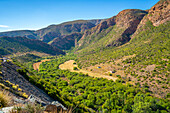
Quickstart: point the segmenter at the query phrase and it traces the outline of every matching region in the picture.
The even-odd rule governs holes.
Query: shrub
[[[119,75],[115,75],[119,78],[121,78],[121,76]]]
[[[78,70],[78,68],[77,67],[73,67],[73,70]]]
[[[44,108],[40,106],[42,105],[36,104],[38,105],[32,104],[27,104],[27,107],[26,105],[25,110],[29,112],[30,113],[43,113],[44,109]]]
[[[21,95],[25,98],[28,98],[28,95],[25,93],[24,93]]]
[[[16,90],[18,88],[16,87],[18,86],[14,85],[11,87]]]
[[[5,88],[5,85],[1,83],[0,82],[0,86],[3,88]]]
[[[146,72],[144,70],[140,70],[140,72]]]
[[[8,106],[11,98],[8,96],[6,96],[8,95],[3,93],[5,92],[0,92],[0,108]]]
[[[20,88],[18,88],[18,91],[22,91],[22,89]]]
[[[76,63],[77,62],[72,63],[75,65]]]
[[[42,108],[40,104],[27,104],[24,108],[22,107],[17,107],[19,106],[14,107],[10,113],[43,113],[44,109],[43,106]]]

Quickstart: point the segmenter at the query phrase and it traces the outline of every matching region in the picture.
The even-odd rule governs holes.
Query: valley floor
[[[106,78],[106,79],[115,81],[117,78],[115,77],[109,76],[105,74],[99,73],[90,72],[90,71],[83,69],[73,70],[74,67],[77,67],[77,65],[72,64],[76,61],[72,60],[68,60],[70,61],[67,61],[63,64],[62,64],[58,67],[63,70],[67,70],[67,69],[71,71],[72,72],[76,72],[86,74],[90,75],[89,76],[102,78]]]
[[[50,59],[43,59],[45,60],[41,60],[41,62],[34,63],[33,66],[34,71],[35,70],[39,70],[39,67],[42,62],[50,61]]]

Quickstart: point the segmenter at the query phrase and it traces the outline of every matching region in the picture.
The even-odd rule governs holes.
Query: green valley
[[[16,113],[90,113],[170,113],[170,26],[170,0],[161,0],[148,10],[132,9],[126,9],[120,12],[116,15],[110,18],[104,19],[80,20],[70,21],[56,25],[52,25],[38,30],[24,30],[4,32],[0,32],[0,108],[13,107],[12,111]],[[8,91],[9,95],[3,93]],[[4,100],[9,103],[3,103]]]

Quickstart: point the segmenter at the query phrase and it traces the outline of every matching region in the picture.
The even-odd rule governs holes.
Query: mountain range
[[[0,55],[3,56],[10,55],[16,53],[30,53],[28,54],[13,58],[13,63],[23,68],[16,67],[20,70],[13,70],[13,71],[22,75],[30,82],[47,93],[51,97],[54,99],[59,99],[64,106],[71,107],[76,107],[77,112],[99,112],[101,111],[117,113],[146,113],[154,112],[166,113],[170,112],[169,106],[170,90],[169,86],[170,64],[170,13],[170,0],[161,0],[148,10],[132,9],[126,9],[120,12],[116,15],[110,18],[105,19],[83,20],[77,20],[49,26],[38,30],[24,30],[4,32],[0,32]],[[32,55],[33,50],[34,51],[51,55],[43,58],[37,54]],[[16,66],[8,62],[2,62],[3,69],[7,69],[7,65],[12,65],[11,70]],[[38,64],[38,70],[34,70],[32,66]],[[4,77],[5,70],[0,73]],[[60,68],[64,65],[64,69]],[[107,78],[115,78],[114,80]],[[102,78],[97,75],[100,74]],[[7,78],[5,80],[11,80]]]
[[[0,32],[0,36],[16,37],[17,36],[26,37],[30,39],[37,39],[63,50],[68,50],[76,46],[77,49],[92,47],[93,48],[92,46],[102,48],[113,46],[119,46],[127,42],[131,39],[131,35],[133,35],[139,28],[139,27],[149,19],[153,24],[153,25],[157,26],[160,24],[164,23],[169,20],[169,6],[166,6],[166,4],[163,4],[163,6],[161,6],[157,4],[149,10],[129,9],[121,11],[119,14],[108,19],[104,19],[84,20],[77,20],[63,23],[56,25],[51,25],[45,28],[40,29],[35,31],[31,30],[23,30],[4,32]]]
[[[35,31],[31,30],[22,30],[14,31],[4,32],[0,33],[0,37],[4,36],[13,37],[19,36],[22,37],[26,37],[30,39],[37,39],[50,44],[64,50],[66,49],[67,50],[74,46],[75,39],[76,40],[78,41],[83,33],[86,29],[89,29],[95,26],[100,23],[100,22],[104,20],[98,19],[94,20],[79,20],[67,22],[57,25],[51,25],[45,28],[40,29]],[[67,45],[68,47],[62,47],[63,43],[65,46]],[[71,42],[68,41],[71,40]],[[61,46],[60,44],[61,42]],[[69,38],[70,37],[72,38]]]

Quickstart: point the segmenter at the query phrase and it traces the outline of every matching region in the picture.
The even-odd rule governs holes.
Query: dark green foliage
[[[76,67],[74,67],[73,70],[78,70],[78,68]]]
[[[122,47],[116,48],[107,48],[91,50],[94,52],[89,52],[87,51],[78,53],[78,63],[81,61],[80,67],[83,66],[85,67],[94,64],[103,63],[101,62],[111,61],[114,59],[118,59],[124,57],[122,56],[126,56],[136,54],[136,57],[132,59],[133,61],[132,60],[126,62],[133,63],[133,65],[141,64],[144,65],[154,64],[158,64],[162,63],[164,64],[166,63],[162,62],[162,58],[169,59],[169,56],[168,56],[170,48],[169,29],[169,27],[170,23],[163,24],[157,27],[154,27],[151,22],[148,22],[146,26],[143,28],[147,30],[142,31],[134,38],[130,41],[130,44],[128,44]]]
[[[32,61],[36,59],[38,59],[42,58],[33,54],[25,54],[27,55],[18,56],[20,57],[15,57],[15,60],[17,60],[21,62],[22,63],[26,63]]]
[[[76,63],[77,62],[72,63],[75,65]]]
[[[6,49],[2,48],[1,48],[0,49],[0,55],[7,55],[11,53]]]
[[[1,37],[0,40],[0,48],[2,48],[4,49],[0,51],[2,54],[3,55],[10,54],[8,53],[24,52],[36,51],[45,53],[53,55],[60,54],[65,54],[64,52],[60,50],[45,43],[38,40],[30,39],[23,37]]]
[[[77,73],[68,71],[66,71],[59,69],[59,65],[70,59],[75,59],[75,57],[67,56],[69,57],[63,57],[53,60],[49,62],[44,62],[40,65],[40,69],[36,76],[34,75],[29,77],[35,81],[37,82],[33,83],[40,88],[44,90],[52,97],[59,100],[69,107],[73,106],[77,106],[76,112],[86,112],[90,111],[92,112],[96,111],[111,112],[125,112],[129,113],[133,112],[136,113],[139,111],[146,111],[146,109],[148,109],[154,112],[155,110],[155,113],[158,109],[159,111],[163,110],[168,112],[169,108],[168,107],[167,100],[163,100],[157,99],[151,96],[143,94],[147,91],[147,89],[143,92],[133,86],[129,84],[125,85],[123,85],[124,81],[122,79],[118,79],[115,83],[111,80],[109,80],[101,78],[96,78],[90,77],[81,73]],[[144,99],[138,95],[142,95],[145,97]],[[137,100],[138,97],[142,98],[143,99]]]
[[[29,72],[24,68],[22,69],[18,69],[17,72],[23,76],[25,77],[23,78],[27,78],[25,79],[29,80],[29,77],[27,73]]]
[[[97,48],[89,52],[90,51],[83,51],[86,49],[83,49],[77,53],[77,64],[78,62],[80,68],[84,68],[89,66],[108,62],[112,62],[118,60],[118,59],[122,60],[122,62],[117,64],[114,63],[113,65],[117,65],[122,67],[122,65],[128,65],[128,67],[124,68],[124,71],[126,75],[130,75],[132,79],[127,79],[127,81],[131,80],[135,81],[139,81],[140,87],[144,83],[148,81],[153,83],[154,85],[155,83],[156,82],[161,87],[160,90],[154,90],[155,86],[149,87],[149,90],[152,90],[154,94],[158,94],[158,91],[160,96],[165,97],[168,92],[168,91],[164,90],[166,85],[167,87],[169,86],[164,83],[168,83],[168,77],[170,70],[170,56],[169,58],[170,50],[170,30],[169,25],[170,27],[170,22],[167,22],[156,27],[152,25],[152,22],[148,21],[145,26],[144,26],[138,30],[138,34],[137,34],[126,44],[122,46],[118,47],[112,47],[106,48],[106,47],[101,49]],[[147,66],[155,66],[153,70],[150,71],[146,70]],[[127,56],[134,56],[132,57],[127,59],[123,61],[123,58]],[[150,81],[149,80],[149,79],[154,77],[155,81]],[[159,80],[160,76],[163,80]],[[139,79],[138,76],[142,76]]]

